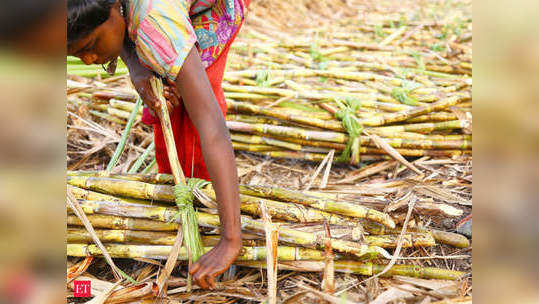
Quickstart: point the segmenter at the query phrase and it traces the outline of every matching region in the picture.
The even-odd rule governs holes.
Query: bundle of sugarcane
[[[464,131],[470,127],[470,120],[458,119],[457,114],[443,111],[461,101],[469,99],[468,95],[454,95],[429,104],[416,106],[383,102],[353,99],[329,101],[322,99],[315,105],[308,106],[285,102],[276,107],[268,107],[243,101],[228,100],[227,125],[231,133],[232,142],[235,150],[249,151],[276,157],[297,158],[321,162],[330,150],[334,150],[340,155],[335,161],[348,161],[356,165],[360,160],[374,160],[387,158],[387,151],[380,147],[368,134],[375,134],[402,155],[406,157],[437,156],[448,157],[466,155],[470,155],[472,147],[472,136]],[[109,91],[109,92],[98,91],[93,94],[94,100],[105,101],[89,105],[91,114],[116,122],[123,123],[133,110],[135,95],[130,93]],[[281,95],[293,94],[287,91]],[[140,119],[140,111],[136,119]],[[342,119],[338,120],[333,115]],[[360,110],[363,105],[365,109]]]
[[[384,268],[384,264],[373,264],[366,261],[372,259],[392,259],[388,250],[394,249],[399,244],[403,247],[431,247],[437,244],[448,244],[459,247],[469,247],[469,241],[461,235],[431,229],[410,227],[399,237],[402,228],[398,228],[390,215],[354,202],[336,200],[312,192],[306,193],[279,188],[240,185],[243,238],[244,247],[238,259],[238,266],[260,267],[267,254],[264,223],[258,219],[262,214],[261,204],[265,205],[268,213],[278,226],[277,258],[284,263],[283,269],[294,269],[300,271],[318,271],[316,265],[326,257],[323,250],[328,241],[336,254],[336,271],[370,275],[378,273]],[[177,211],[172,207],[175,201],[174,178],[167,174],[115,174],[105,171],[70,171],[67,180],[71,193],[77,198],[82,209],[111,256],[121,258],[143,258],[166,259],[175,240],[175,231],[182,226],[176,218]],[[220,222],[215,212],[215,194],[211,183],[196,185],[195,194],[200,208],[195,219],[202,233],[203,253],[218,243]],[[100,249],[92,245],[92,236],[82,228],[82,222],[68,210],[67,250],[69,256],[101,255]],[[395,265],[386,275],[398,274],[432,278],[455,279],[464,274],[449,270],[400,265]],[[323,225],[328,224],[332,232],[329,238],[323,231],[313,232],[312,227]],[[188,256],[186,249],[181,249],[177,259],[186,260]],[[306,225],[311,225],[310,230],[301,229]],[[302,261],[309,261],[314,264],[301,264]]]

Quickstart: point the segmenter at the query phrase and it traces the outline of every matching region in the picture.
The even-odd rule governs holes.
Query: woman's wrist
[[[222,233],[221,238],[225,241],[233,243],[241,243],[242,238],[241,231],[240,229],[225,229],[227,230],[223,230]]]

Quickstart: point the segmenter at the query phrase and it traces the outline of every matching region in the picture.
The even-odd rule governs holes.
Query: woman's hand
[[[141,65],[136,54],[131,48],[124,47],[121,57],[128,67],[131,80],[136,90],[144,102],[154,114],[159,111],[160,103],[159,99],[153,94],[150,79],[154,76],[154,72]],[[164,90],[163,94],[167,102],[167,109],[171,112],[174,106],[179,106],[180,95],[175,86],[164,84]]]
[[[204,289],[215,289],[215,277],[225,272],[239,255],[241,248],[241,236],[238,235],[238,238],[234,240],[229,240],[222,238],[214,248],[205,254],[194,264],[190,267],[189,271],[197,285]]]
[[[144,102],[154,113],[151,114],[154,114],[159,111],[160,103],[159,99],[154,95],[151,85],[150,79],[154,76],[153,72],[144,68],[146,70],[137,69],[135,73],[130,73],[131,80],[135,88],[140,96]],[[178,106],[180,97],[176,89],[172,86],[164,84],[164,90],[163,94],[167,102],[167,109],[171,112],[174,106]]]

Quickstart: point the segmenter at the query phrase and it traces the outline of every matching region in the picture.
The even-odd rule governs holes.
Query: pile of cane
[[[469,247],[469,241],[459,234],[412,226],[399,238],[402,227],[396,227],[391,215],[352,202],[333,200],[327,194],[305,193],[279,188],[240,185],[243,238],[243,249],[235,264],[243,266],[264,267],[267,253],[264,221],[260,220],[264,208],[277,227],[278,243],[275,257],[279,262],[279,268],[301,271],[322,271],[324,265],[325,247],[328,243],[335,254],[335,271],[369,275],[373,275],[383,270],[388,259],[392,257],[390,251],[396,247],[399,239],[402,247],[427,247],[446,244],[461,248]],[[87,172],[83,171],[68,172],[67,182],[70,190],[79,201],[81,207],[111,256],[118,258],[135,258],[166,259],[174,242],[179,223],[175,217],[178,211],[174,204],[173,179],[171,175],[161,174],[111,174],[104,171]],[[209,184],[196,190],[197,204],[197,220],[201,231],[204,250],[209,250],[219,239],[219,218],[216,213],[215,192]],[[100,249],[93,242],[91,236],[82,226],[80,219],[68,210],[67,251],[68,256],[101,255]],[[401,264],[392,266],[385,276],[398,275],[437,279],[459,279],[464,273],[447,269]],[[186,250],[181,250],[178,259],[187,260]],[[327,224],[329,231],[323,229]]]

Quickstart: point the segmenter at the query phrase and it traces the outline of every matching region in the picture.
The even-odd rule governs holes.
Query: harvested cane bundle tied
[[[385,150],[380,148],[367,134],[377,134],[389,145],[405,157],[471,155],[472,137],[468,134],[471,124],[470,108],[463,108],[465,115],[456,116],[452,111],[458,111],[454,108],[469,99],[469,95],[450,95],[432,103],[423,103],[419,105],[412,105],[358,98],[331,98],[327,96],[306,107],[298,107],[298,104],[285,102],[270,107],[260,102],[253,102],[228,99],[227,127],[229,128],[234,149],[240,151],[247,151],[279,158],[294,158],[320,162],[332,148],[338,152],[335,162],[346,162],[357,164],[362,160],[368,161],[381,159],[389,153]],[[110,98],[108,106],[104,105],[104,113],[95,109],[91,111],[99,116],[116,122],[130,117],[129,106]],[[105,92],[97,92],[96,98],[109,97]],[[120,91],[117,96],[109,92],[116,97],[123,97]]]
[[[270,215],[276,220],[285,221],[278,223],[278,257],[280,261],[320,261],[324,259],[323,248],[328,242],[336,253],[337,271],[374,274],[383,270],[383,265],[355,264],[349,258],[354,257],[361,261],[368,259],[391,259],[390,250],[400,242],[402,247],[431,247],[440,242],[461,247],[469,246],[453,233],[425,229],[411,228],[398,239],[401,228],[396,228],[390,215],[352,202],[337,201],[285,189],[242,185],[240,189],[242,204],[242,213],[257,217],[262,215],[256,202],[264,202]],[[192,224],[177,218],[177,211],[171,206],[185,193],[178,193],[172,176],[165,174],[115,174],[97,171],[69,171],[67,181],[79,203],[102,242],[106,243],[111,257],[165,259],[175,239],[173,231],[184,228],[182,223]],[[253,263],[265,259],[263,247],[265,243],[265,224],[261,221],[242,214],[241,219],[245,246],[239,259],[239,266],[259,267],[264,265]],[[68,255],[83,256],[87,254],[100,255],[100,250],[91,244],[91,234],[80,228],[82,224],[78,218],[70,214],[68,209]],[[195,217],[195,225],[188,228],[202,231],[200,255],[218,240],[219,217],[206,208],[205,212],[199,211]],[[396,264],[388,274],[411,275],[427,278],[457,278],[463,273],[434,269],[419,269]],[[190,190],[187,199],[207,207],[215,207],[215,195],[209,182],[202,183],[195,179],[186,179],[187,183],[200,194],[195,197]],[[322,233],[308,232],[294,226],[301,223],[318,224],[328,222],[335,232],[344,229],[345,233],[329,238]],[[189,255],[187,247],[179,253],[178,260],[186,259]],[[308,270],[299,264],[291,264],[289,269]],[[303,210],[294,216],[295,208]],[[361,235],[361,231],[367,231],[370,235]],[[362,267],[372,267],[364,271]]]

